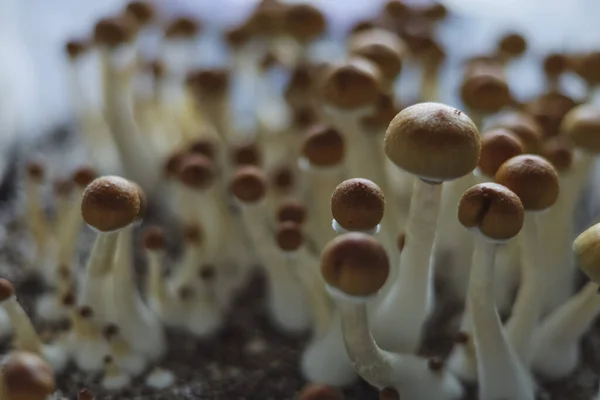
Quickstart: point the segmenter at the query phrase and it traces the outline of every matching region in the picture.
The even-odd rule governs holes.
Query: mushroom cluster
[[[30,316],[27,302],[19,302],[21,280],[0,278],[0,338],[10,337],[11,349],[0,369],[0,400],[47,400],[63,377],[75,368],[87,377],[101,375],[101,396],[142,384],[156,393],[177,384],[178,377],[165,367],[171,330],[207,343],[227,329],[237,299],[257,272],[266,278],[265,316],[278,334],[302,341],[297,369],[307,385],[292,395],[305,400],[341,400],[342,390],[362,379],[378,391],[380,400],[462,400],[474,383],[481,400],[534,400],[544,382],[567,378],[581,363],[579,342],[600,312],[600,223],[575,236],[574,216],[592,174],[596,154],[600,153],[600,108],[590,99],[599,81],[598,54],[547,54],[542,63],[548,89],[531,99],[516,99],[506,69],[527,51],[526,38],[512,31],[499,39],[493,51],[466,59],[458,88],[461,104],[441,104],[440,77],[445,68],[446,51],[435,36],[448,11],[442,4],[389,0],[377,18],[355,24],[341,44],[330,35],[327,15],[309,3],[262,0],[239,25],[220,32],[189,15],[163,15],[150,2],[132,1],[120,12],[97,21],[88,38],[66,43],[76,123],[90,163],[57,178],[50,162],[32,155],[25,167],[24,240],[28,249],[21,276],[38,278],[43,284]],[[563,74],[578,74],[589,86],[589,99],[571,99],[562,89]],[[93,63],[100,74],[100,105],[88,99],[85,71]],[[400,83],[413,68],[421,70],[419,99],[408,99]],[[454,339],[446,349],[433,351],[424,345],[432,334]],[[83,258],[78,252],[85,229],[94,233],[94,243]],[[576,264],[590,280],[576,293]],[[459,305],[452,316],[441,311],[450,301]],[[92,392],[82,388],[78,399],[94,399]],[[224,62],[212,60],[212,54],[223,54]],[[51,182],[52,197],[43,196]]]

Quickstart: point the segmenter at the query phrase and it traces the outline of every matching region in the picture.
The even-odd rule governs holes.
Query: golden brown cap
[[[344,400],[343,394],[336,388],[322,384],[307,384],[301,391],[298,396],[298,400]]]
[[[131,40],[135,32],[135,26],[130,19],[122,17],[116,18],[106,18],[99,21],[96,25],[94,31],[94,42],[103,45],[113,48],[125,43]]]
[[[584,55],[580,58],[576,64],[576,71],[584,80],[590,84],[600,84],[600,51],[594,51]]]
[[[304,239],[300,225],[290,221],[280,223],[277,227],[276,232],[276,240],[279,248],[284,251],[296,251],[303,245]]]
[[[472,68],[470,72],[465,77],[461,85],[460,92],[463,103],[470,109],[483,113],[495,113],[512,102],[512,96],[502,68],[487,66],[486,67]]]
[[[201,155],[195,154],[189,154],[182,159],[179,165],[178,177],[181,182],[187,186],[196,189],[207,189],[214,183],[215,177],[214,165],[211,160]]]
[[[192,18],[188,16],[181,16],[174,19],[166,26],[165,31],[165,37],[169,39],[188,39],[194,37],[198,33],[201,28],[199,22]]]
[[[84,388],[79,391],[77,400],[94,400],[94,396],[90,390],[86,388]]]
[[[293,105],[303,105],[309,102],[311,95],[312,97],[313,83],[313,72],[309,67],[302,65],[298,65],[292,71],[289,80],[286,86],[284,95],[287,102]]]
[[[544,57],[543,64],[543,69],[546,76],[551,77],[556,77],[562,74],[567,71],[568,67],[568,62],[567,58],[564,54],[556,53],[551,53]]]
[[[404,26],[401,35],[413,56],[417,58],[421,58],[429,54],[432,49],[436,44],[433,35],[432,27],[428,24],[424,24],[416,20],[409,20]]]
[[[321,273],[326,283],[331,286],[350,296],[363,297],[371,296],[378,292],[385,283],[389,273],[389,260],[385,251],[381,244],[371,236],[363,233],[352,232],[338,236],[328,243],[321,255]]]
[[[520,231],[523,225],[524,217],[524,209],[520,199],[516,194],[504,186],[494,183],[482,183],[474,186],[467,190],[463,195],[459,203],[458,210],[458,219],[461,224],[467,228],[476,228],[485,236],[494,240],[507,240],[517,235]]]
[[[135,221],[138,217],[141,207],[141,196],[137,185],[123,178],[115,176],[105,176],[96,179],[88,185],[84,192],[81,205],[82,217],[87,224],[102,232],[114,231],[126,227]]]
[[[542,129],[543,136],[548,137],[554,136],[560,133],[559,127],[564,117],[570,110],[574,108],[577,104],[574,100],[564,94],[556,92],[548,92],[537,97],[525,105],[525,111],[534,117]]]
[[[481,141],[481,153],[478,166],[480,171],[485,175],[492,178],[496,173],[498,169],[504,162],[513,157],[520,155],[524,153],[524,147],[520,139],[509,130],[502,128],[497,128],[484,132]]]
[[[380,83],[379,73],[375,66],[369,61],[365,59],[355,57],[343,64],[328,70],[325,75],[321,90],[322,95],[328,104],[340,109],[348,111],[363,108],[374,104],[377,100],[380,91],[379,87]]]
[[[176,150],[165,160],[163,168],[165,176],[172,178],[176,178],[179,170],[180,170],[180,165],[185,157],[186,153]]]
[[[542,139],[542,128],[532,116],[521,112],[513,111],[503,114],[494,120],[491,129],[496,128],[503,128],[507,129],[517,136],[523,145],[525,153],[537,153]]]
[[[89,48],[89,43],[83,40],[69,40],[65,46],[65,50],[70,59],[74,60],[85,53]]]
[[[277,168],[272,172],[270,181],[274,189],[280,192],[290,192],[294,187],[294,181],[295,179],[294,174],[294,170],[288,166],[284,165]]]
[[[217,145],[213,140],[205,138],[200,139],[196,140],[191,143],[190,144],[188,149],[190,153],[203,156],[214,162],[217,150]]]
[[[363,117],[360,121],[366,132],[374,133],[378,133],[385,130],[389,124],[398,112],[399,110],[395,104],[393,95],[389,94],[381,93],[378,98],[373,113],[367,116]]]
[[[165,248],[165,241],[163,229],[158,226],[150,226],[145,230],[143,238],[143,244],[145,249],[152,250],[159,250]]]
[[[251,33],[249,27],[244,24],[240,24],[242,25],[235,26],[229,29],[225,33],[225,39],[231,48],[236,49],[240,48],[249,41],[251,37]]]
[[[352,178],[344,181],[337,186],[332,195],[331,202],[331,211],[333,217],[341,227],[349,231],[369,231],[376,228],[383,218],[385,207],[385,201],[383,193],[379,187],[370,180],[359,178]]]
[[[345,153],[345,147],[344,140],[340,133],[332,127],[324,125],[318,125],[311,128],[308,133],[304,142],[302,150],[302,155],[309,161],[312,166],[319,167],[329,167],[338,165],[343,161]]]
[[[257,143],[252,141],[239,143],[234,145],[232,151],[232,161],[235,166],[243,166],[248,165],[259,166],[261,163],[261,157],[260,150]]]
[[[437,103],[421,103],[406,108],[396,115],[390,124],[385,134],[384,147],[387,157],[401,169],[425,179],[439,181],[456,179],[471,172],[476,168],[480,153],[481,144],[479,134],[476,126],[464,112],[446,105]]]
[[[4,359],[1,372],[4,392],[9,400],[44,400],[56,390],[56,385],[53,370],[48,363],[39,356],[33,353],[18,351],[13,351]]]
[[[348,47],[351,54],[366,58],[373,62],[380,70],[383,76],[389,81],[394,81],[401,72],[403,59],[405,57],[406,51],[404,44],[398,36],[391,32],[383,29],[372,29],[360,32],[352,36],[350,39]]]
[[[137,23],[141,26],[146,25],[152,22],[156,15],[156,11],[151,3],[147,1],[131,1],[126,7],[125,12],[135,19]]]
[[[14,287],[10,281],[6,279],[2,278],[0,278],[0,302],[6,301],[7,300],[13,296],[14,296],[15,292]]]
[[[355,34],[370,30],[376,28],[377,26],[376,22],[375,22],[371,20],[362,20],[353,24],[348,34],[349,36],[353,36]]]
[[[575,146],[586,150],[592,153],[600,153],[600,107],[592,104],[582,104],[572,109],[564,118],[561,125],[561,131],[567,135],[570,140]]]
[[[525,53],[527,49],[527,44],[526,40],[522,35],[517,33],[512,32],[505,35],[499,40],[498,45],[498,51],[511,57],[517,57]]]
[[[540,155],[547,159],[554,167],[559,172],[570,170],[573,160],[573,150],[571,145],[564,137],[558,136],[546,140],[542,145]]]
[[[579,262],[579,267],[595,284],[600,284],[600,223],[594,225],[583,232],[577,237],[573,243],[573,250]]]
[[[265,36],[272,36],[281,34],[285,26],[286,21],[285,14],[289,5],[277,0],[262,0],[248,18],[246,22],[247,29],[254,34]]]
[[[520,198],[526,211],[540,211],[548,208],[554,204],[559,194],[559,185],[557,172],[549,162],[538,156],[526,154],[509,159],[498,170],[495,176],[495,181],[500,184],[505,186],[514,192]]]
[[[26,166],[27,175],[34,181],[39,182],[43,181],[45,174],[45,168],[43,164],[38,160],[30,160]]]
[[[245,203],[254,203],[264,198],[267,190],[267,178],[262,170],[253,166],[244,166],[237,169],[233,175],[230,187],[232,193],[237,199]]]
[[[428,4],[425,4],[423,8],[419,10],[421,15],[426,18],[431,20],[436,21],[442,20],[446,18],[448,14],[448,10],[445,5],[437,1],[433,1]]]
[[[88,186],[95,178],[96,180],[97,175],[96,171],[90,167],[81,167],[75,171],[72,177],[73,182],[79,187],[83,188]]]
[[[293,200],[289,200],[282,203],[279,207],[277,213],[277,221],[281,223],[289,221],[300,225],[304,223],[306,219],[306,210],[305,206],[301,203],[297,201]]]
[[[311,126],[316,124],[318,120],[318,116],[315,110],[310,106],[300,106],[293,109],[292,110],[293,128],[300,130],[307,130]]]
[[[209,96],[220,96],[225,94],[229,86],[229,71],[224,68],[214,68],[212,69],[208,69],[196,70],[189,73],[187,79],[187,84],[189,85],[190,89],[199,94]]]
[[[405,1],[401,0],[388,0],[384,7],[383,13],[389,17],[396,20],[401,21],[405,20],[413,14],[413,10],[407,5]]]
[[[381,390],[379,394],[379,400],[401,400],[400,395],[396,389],[394,388],[389,387]]]
[[[307,41],[315,39],[325,33],[326,27],[326,21],[325,17],[321,11],[313,5],[304,3],[299,3],[295,4],[291,4],[285,8],[284,18],[285,29],[289,35],[301,41]]]

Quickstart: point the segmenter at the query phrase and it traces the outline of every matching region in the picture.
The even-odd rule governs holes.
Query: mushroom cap
[[[299,249],[302,245],[304,243],[304,239],[300,225],[290,221],[280,223],[277,227],[276,232],[276,241],[280,249],[284,251],[295,251]]]
[[[236,198],[244,203],[254,203],[264,198],[267,190],[268,181],[263,171],[257,167],[251,166],[243,166],[236,170],[232,178],[230,188],[233,194]]]
[[[73,39],[68,41],[65,45],[65,50],[70,59],[75,60],[86,52],[89,48],[89,42],[82,40],[77,40]]]
[[[183,236],[186,242],[198,245],[201,244],[204,239],[204,232],[198,224],[194,223],[188,223],[184,228]]]
[[[256,142],[252,141],[245,141],[234,145],[231,152],[233,160],[233,164],[237,166],[247,166],[245,165],[257,166],[261,164],[261,157],[260,150]]]
[[[0,278],[0,302],[6,301],[7,300],[13,296],[14,296],[15,292],[14,287],[10,281],[4,278]]]
[[[509,130],[515,134],[520,140],[524,147],[524,151],[528,153],[537,153],[542,139],[542,128],[532,116],[521,112],[513,112],[503,113],[495,118],[490,129],[497,128],[504,128]]]
[[[126,7],[125,12],[133,17],[139,25],[146,25],[152,22],[156,15],[156,11],[151,3],[147,1],[130,1]]]
[[[373,63],[363,58],[353,57],[345,63],[331,68],[326,71],[321,88],[322,95],[326,102],[338,109],[346,111],[350,111],[363,108],[374,104],[377,100],[380,90],[380,83],[379,72]]]
[[[224,35],[225,40],[230,47],[234,49],[238,49],[245,44],[251,39],[251,30],[247,24],[242,24],[228,29]]]
[[[338,389],[331,386],[326,385],[322,384],[317,384],[313,383],[305,386],[298,395],[298,400],[344,400],[344,396]]]
[[[600,222],[587,229],[578,236],[573,243],[573,250],[579,262],[579,267],[595,284],[600,284]]]
[[[205,157],[214,162],[216,156],[217,150],[217,145],[214,140],[207,138],[201,138],[194,141],[190,144],[188,148],[189,152],[193,154],[197,154]]]
[[[135,32],[135,23],[130,18],[118,17],[113,18],[106,18],[99,21],[94,28],[94,42],[101,45],[104,45],[110,48],[114,48],[131,40]]]
[[[403,58],[405,57],[407,50],[401,39],[395,34],[387,30],[375,28],[375,29],[366,30],[355,34],[350,38],[348,46],[350,53],[370,60],[379,68],[382,74],[387,80],[392,81],[400,74],[402,68]]]
[[[582,104],[570,110],[563,119],[561,126],[561,131],[565,133],[574,145],[592,153],[600,153],[600,107],[592,104]]]
[[[485,236],[493,240],[507,240],[517,235],[520,231],[523,225],[524,217],[524,208],[518,196],[506,187],[495,183],[482,183],[474,186],[467,190],[461,198],[458,208],[458,219],[461,224],[467,228],[476,228]]]
[[[296,4],[291,4],[285,8],[284,15],[284,25],[287,33],[298,40],[303,41],[310,41],[322,35],[326,30],[326,20],[324,14],[317,8],[311,4],[301,3]]]
[[[274,189],[278,190],[280,192],[290,192],[294,187],[295,179],[294,170],[290,167],[286,165],[282,165],[275,169],[271,174],[270,180]]]
[[[200,23],[196,20],[189,16],[179,16],[170,21],[170,22],[165,28],[164,34],[166,38],[171,39],[188,39],[194,37],[198,33],[201,28]]]
[[[586,81],[590,84],[596,84],[600,83],[600,51],[594,51],[583,55],[576,64],[576,72]]]
[[[498,49],[499,51],[512,57],[517,57],[523,54],[527,49],[527,43],[525,38],[520,34],[515,32],[511,32],[501,37],[498,43]]]
[[[575,101],[566,95],[562,93],[552,91],[543,94],[535,98],[525,105],[525,111],[536,119],[541,128],[542,136],[549,137],[554,136],[560,133],[560,126],[563,119],[567,113],[577,105]]]
[[[337,221],[340,226],[349,231],[368,231],[374,229],[381,221],[384,215],[385,201],[383,193],[379,187],[370,180],[359,178],[352,178],[344,181],[337,186],[334,191],[331,198],[331,210],[333,218]]]
[[[27,176],[32,180],[38,182],[42,182],[46,174],[46,171],[43,163],[39,160],[33,159],[28,162],[26,166]]]
[[[326,283],[331,286],[350,296],[361,297],[366,297],[376,294],[382,287],[388,278],[390,266],[388,257],[382,245],[370,235],[356,232],[352,232],[338,236],[328,243],[321,255],[321,273]]]
[[[525,209],[529,211],[540,211],[548,208],[554,204],[557,199],[559,192],[559,184],[557,172],[551,164],[541,157],[529,154],[525,154],[507,160],[498,170],[495,176],[495,181],[500,184],[505,186],[515,193],[520,199]]]
[[[343,161],[345,154],[345,144],[342,135],[333,127],[325,125],[315,125],[308,132],[305,139],[302,150],[302,155],[309,161],[312,166],[319,167],[330,167],[338,165]]]
[[[227,93],[229,85],[230,73],[226,68],[213,68],[211,69],[201,69],[190,72],[187,77],[187,84],[194,93],[196,93],[207,96],[221,96]]]
[[[310,101],[312,94],[314,81],[313,72],[308,66],[302,65],[298,65],[292,70],[286,86],[284,95],[287,102],[293,105],[302,105]]]
[[[105,176],[96,179],[88,185],[83,194],[81,206],[82,217],[87,224],[102,232],[114,231],[125,227],[131,224],[138,218],[142,205],[142,197],[140,191],[139,186],[123,178],[116,176]]]
[[[385,152],[388,158],[401,169],[425,179],[437,181],[453,180],[472,172],[477,165],[481,147],[479,134],[476,126],[466,114],[459,110],[440,103],[421,103],[406,108],[396,115],[390,123],[385,135],[384,146]]]
[[[288,221],[293,222],[300,225],[304,223],[306,219],[306,207],[301,203],[297,201],[293,200],[289,200],[282,203],[279,207],[277,214],[277,221],[281,223]]]
[[[363,127],[367,133],[377,133],[384,132],[388,125],[399,111],[395,104],[394,97],[390,94],[380,93],[374,109],[373,113],[362,118],[360,121]]]
[[[163,249],[165,246],[165,241],[163,229],[158,226],[150,226],[145,230],[143,238],[143,244],[145,248],[151,251]]]
[[[542,145],[540,155],[547,159],[554,167],[559,172],[568,171],[571,167],[574,155],[572,147],[568,141],[564,137],[556,136],[545,141]]]
[[[556,53],[550,53],[544,57],[543,66],[544,73],[549,77],[557,77],[566,72],[568,68],[568,62],[567,58],[564,54]]]
[[[496,173],[499,167],[506,161],[511,158],[524,153],[524,147],[521,141],[509,130],[502,128],[497,128],[484,132],[481,141],[481,153],[478,166],[480,171],[486,176],[493,177]]]
[[[384,7],[383,12],[387,16],[397,20],[403,20],[409,17],[413,14],[413,11],[409,5],[403,0],[390,0],[386,2]]]
[[[495,113],[512,102],[512,96],[503,72],[501,68],[485,65],[472,70],[465,77],[461,85],[460,92],[463,103],[470,109],[483,113]]]
[[[97,176],[96,172],[93,168],[89,167],[81,167],[75,171],[72,177],[73,182],[79,187],[84,188],[88,186]]]
[[[37,355],[32,353],[19,351],[13,351],[5,358],[1,368],[2,379],[4,392],[9,400],[44,400],[55,391],[56,387],[54,372],[47,362]]]
[[[209,188],[214,182],[215,178],[214,163],[208,158],[198,154],[189,154],[182,159],[179,165],[178,177],[180,181],[187,186],[196,189],[201,189],[201,190]]]
[[[182,162],[186,155],[186,153],[182,151],[176,150],[170,154],[166,160],[165,160],[163,168],[165,176],[171,178],[176,178]]]

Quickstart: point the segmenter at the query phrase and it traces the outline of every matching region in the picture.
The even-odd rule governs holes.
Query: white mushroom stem
[[[506,333],[509,342],[525,367],[529,367],[531,362],[533,333],[539,321],[542,302],[544,273],[546,264],[540,241],[540,232],[538,222],[539,215],[531,212],[526,212],[523,228],[518,237],[522,255],[521,282],[510,318],[506,324]]]
[[[131,377],[117,365],[117,364],[112,358],[107,361],[105,361],[104,376],[102,381],[102,385],[106,390],[111,391],[118,391],[130,385],[131,381]]]
[[[471,312],[476,353],[479,382],[479,399],[500,399],[535,400],[535,387],[526,368],[521,362],[519,356],[508,341],[503,330],[501,322],[494,303],[494,278],[495,258],[498,244],[479,237],[476,243],[475,251],[483,253],[475,259],[484,261],[473,265],[470,279],[468,300]]]
[[[475,177],[472,173],[443,185],[442,196],[433,251],[433,267],[437,274],[442,276],[449,290],[461,300],[465,300],[468,284],[468,278],[471,266],[473,254],[473,236],[459,224],[456,214],[456,210],[463,193],[477,182]]]
[[[139,354],[136,354],[129,343],[118,333],[117,333],[107,338],[110,349],[110,353],[114,361],[121,370],[133,376],[137,376],[143,372],[147,365],[147,362],[145,358]]]
[[[42,204],[41,187],[41,183],[37,180],[27,176],[26,183],[26,219],[28,228],[33,237],[35,245],[35,254],[31,262],[31,267],[34,272],[45,275],[46,267],[49,258],[52,245],[50,241],[49,222],[44,212]]]
[[[119,66],[119,63],[132,64],[116,59],[120,56],[127,58],[127,54],[114,54],[104,51],[102,55],[105,73],[105,116],[117,148],[120,154],[121,160],[127,176],[144,188],[148,194],[153,192],[160,179],[160,167],[156,155],[150,146],[150,142],[144,137],[134,119],[132,107],[132,78],[134,70],[131,65]]]
[[[98,321],[104,322],[106,317],[105,296],[105,291],[109,285],[107,279],[111,270],[117,247],[118,231],[113,232],[98,232],[86,265],[78,298],[80,304],[89,306],[94,309]]]
[[[533,362],[532,367],[535,372],[549,379],[561,379],[567,377],[579,365],[580,357],[580,340],[591,325],[600,312],[600,299],[599,288],[597,284],[590,282],[576,294],[546,317],[536,329],[533,339]]]
[[[395,281],[383,295],[373,316],[372,325],[377,343],[384,349],[391,351],[409,353],[415,352],[421,341],[422,329],[425,322],[432,310],[434,302],[433,279],[433,271],[430,261],[434,240],[442,190],[442,185],[433,185],[416,178],[414,185],[409,215],[405,232],[406,236],[406,244],[400,256],[399,268]]]
[[[344,180],[344,170],[342,166],[336,166],[329,168],[325,168],[311,167],[309,163],[306,159],[302,158],[299,161],[299,166],[304,180],[303,184],[304,200],[308,207],[308,212],[307,229],[309,237],[313,238],[319,252],[323,249],[328,241],[332,239],[335,235],[331,228],[331,212],[330,207],[331,195],[338,184]]]
[[[195,203],[199,220],[202,221],[203,226],[208,227],[204,233],[205,246],[206,256],[211,260],[218,251],[221,244],[225,238],[225,233],[228,227],[226,223],[230,221],[226,216],[228,212],[225,201],[220,194],[219,188],[216,182],[211,187],[204,190],[195,191],[196,199]],[[197,205],[203,205],[200,207]]]
[[[133,274],[133,224],[120,231],[117,250],[111,276],[111,291],[107,301],[111,314],[111,320],[120,326],[123,337],[131,344],[135,351],[142,354],[150,359],[155,359],[161,356],[165,350],[165,341],[163,329],[157,317],[146,305],[142,300],[137,288]]]
[[[148,263],[148,273],[146,283],[146,293],[149,307],[159,316],[164,323],[170,326],[178,325],[182,320],[182,314],[180,309],[177,305],[177,301],[174,294],[163,272],[164,250],[146,250],[146,256]]]
[[[420,92],[421,101],[428,102],[435,102],[439,100],[439,77],[440,71],[442,64],[437,61],[424,62],[422,72]]]
[[[92,372],[101,371],[103,367],[103,358],[108,350],[108,346],[103,340],[96,321],[93,320],[91,315],[82,315],[81,308],[77,309],[73,309],[71,313],[72,330],[68,342],[70,345],[74,360],[78,368],[88,372]]]
[[[11,326],[13,327],[13,346],[14,350],[31,352],[43,356],[42,351],[43,345],[31,321],[17,300],[15,296],[13,296],[0,304],[9,317]]]
[[[5,310],[3,309],[5,308],[0,308],[0,340],[2,340],[8,336],[12,332],[12,328],[11,323],[9,316]]]
[[[185,243],[183,258],[173,280],[173,287],[176,291],[184,287],[189,287],[191,282],[195,282],[197,275],[198,267],[209,258],[206,257],[206,253],[203,239],[199,238],[196,240],[187,239]]]
[[[350,297],[328,286],[335,300],[341,315],[343,335],[346,348],[358,374],[366,381],[380,390],[387,387],[396,388],[404,400],[457,400],[463,398],[463,390],[461,384],[446,370],[432,371],[429,367],[428,360],[414,355],[390,353],[381,349],[375,342],[370,332],[368,319],[367,306],[364,299]]]
[[[68,266],[70,272],[75,273],[77,264],[72,261],[75,256],[78,240],[77,239],[83,224],[83,219],[79,207],[72,206],[74,205],[80,204],[83,197],[84,188],[78,186],[75,190],[76,192],[74,200],[69,204],[71,205],[66,212],[64,217],[64,221],[58,234],[58,266]]]

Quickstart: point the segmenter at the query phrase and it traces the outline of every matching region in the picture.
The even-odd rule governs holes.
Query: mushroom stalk
[[[549,379],[561,379],[567,376],[579,365],[580,357],[580,340],[600,312],[600,297],[597,284],[590,282],[574,296],[561,306],[557,308],[541,322],[535,331],[533,338],[533,361],[532,366],[535,372]]]
[[[406,228],[406,244],[400,256],[399,269],[394,284],[389,287],[389,291],[385,292],[381,301],[375,312],[372,324],[377,342],[382,348],[392,351],[401,351],[407,353],[412,353],[416,350],[420,343],[423,325],[430,313],[434,302],[433,281],[433,273],[430,263],[430,258],[434,241],[437,221],[441,199],[442,185],[425,183],[420,179],[416,179],[411,200],[411,206]]]
[[[150,307],[161,319],[165,323],[172,326],[180,322],[181,315],[174,310],[176,309],[173,294],[163,273],[163,268],[164,250],[154,250],[146,249],[146,255],[148,262],[148,274],[146,284],[146,291],[148,298],[148,303]]]
[[[14,296],[1,303],[1,305],[9,317],[14,333],[13,346],[15,350],[31,352],[41,356],[43,345],[30,319],[17,300]]]
[[[535,400],[535,389],[527,371],[521,362],[518,354],[508,342],[503,330],[501,322],[494,303],[494,274],[495,260],[498,243],[490,242],[480,237],[476,244],[475,251],[483,254],[476,258],[484,262],[473,264],[470,280],[470,286],[468,298],[472,317],[479,381],[479,399],[496,399]]]

